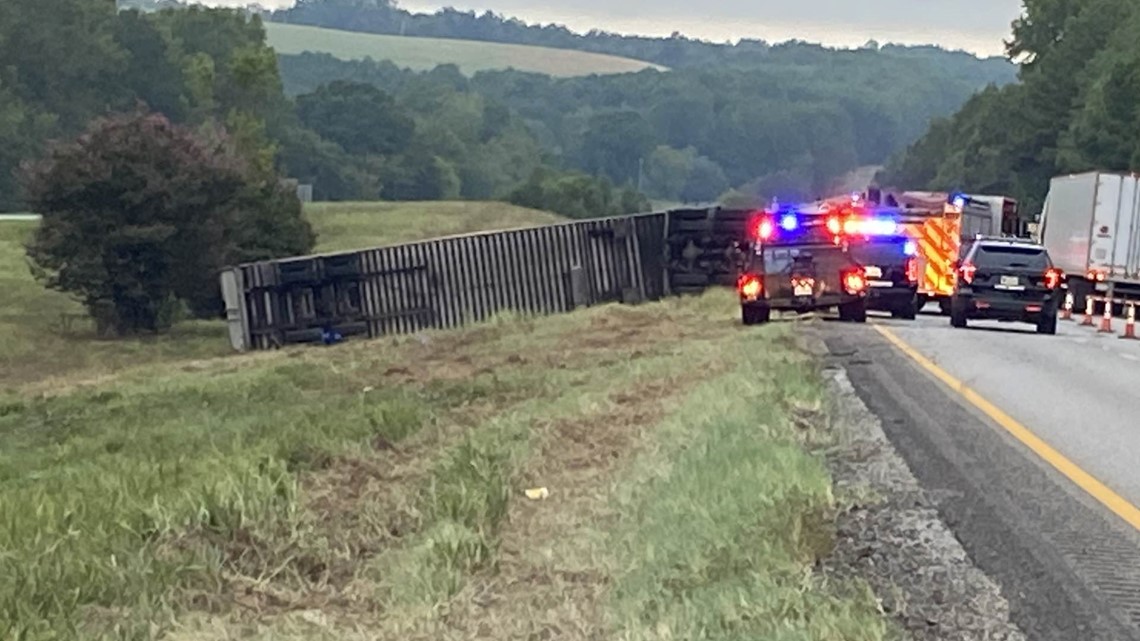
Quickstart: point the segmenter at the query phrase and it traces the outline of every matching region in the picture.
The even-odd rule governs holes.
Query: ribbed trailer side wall
[[[484,320],[506,309],[535,314],[561,313],[579,307],[614,301],[632,303],[659,299],[667,294],[664,250],[665,214],[658,213],[461,236],[338,254],[294,258],[240,265],[221,275],[232,339],[235,349],[267,349],[291,343],[319,342],[329,330],[348,336],[374,337],[413,332],[428,328],[450,328]]]

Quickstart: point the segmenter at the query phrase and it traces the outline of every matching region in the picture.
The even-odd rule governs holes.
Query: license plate
[[[1000,289],[1015,290],[1021,290],[1026,289],[1020,285],[1020,278],[1016,276],[1000,276],[1000,283],[995,287]]]
[[[888,288],[893,286],[893,283],[891,281],[873,280],[868,282],[870,286],[876,288]]]
[[[878,278],[882,277],[883,273],[881,268],[877,266],[869,266],[865,268],[865,273],[868,278]]]
[[[793,291],[794,295],[798,297],[807,296],[811,296],[813,292],[812,285],[809,283],[796,283],[793,287]]]

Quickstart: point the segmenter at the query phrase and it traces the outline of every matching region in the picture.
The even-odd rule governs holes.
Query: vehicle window
[[[980,269],[998,269],[1005,268],[1046,270],[1052,266],[1047,254],[1043,248],[1033,247],[999,246],[979,246],[972,262]]]
[[[861,263],[870,265],[900,263],[905,259],[904,244],[900,242],[891,242],[889,243],[871,243],[852,245],[850,251],[853,257]]]
[[[791,267],[796,257],[803,255],[810,255],[810,252],[806,252],[801,248],[792,247],[788,248],[768,248],[764,254],[764,271],[767,273],[780,273],[791,270]]]

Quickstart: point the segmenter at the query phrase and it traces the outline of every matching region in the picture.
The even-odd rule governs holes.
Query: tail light
[[[857,294],[866,290],[867,286],[867,281],[862,268],[846,272],[842,276],[842,280],[844,288],[849,294]]]
[[[918,264],[917,258],[911,256],[906,263],[906,277],[909,283],[917,283],[919,279]]]
[[[961,279],[968,284],[972,284],[976,275],[977,270],[976,266],[970,263],[966,263],[960,267],[959,272]]]
[[[1062,274],[1060,270],[1056,268],[1049,268],[1044,275],[1044,283],[1047,288],[1051,290],[1057,289],[1060,286],[1062,278]]]
[[[1092,281],[1099,282],[1105,282],[1107,279],[1107,274],[1104,270],[1092,269],[1087,274],[1087,278]]]
[[[759,298],[763,291],[763,287],[762,282],[758,276],[747,274],[740,277],[738,281],[738,290],[741,297],[751,301]]]

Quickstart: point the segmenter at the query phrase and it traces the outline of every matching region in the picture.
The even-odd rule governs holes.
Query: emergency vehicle
[[[1027,232],[1025,223],[1019,218],[1017,201],[1007,197],[944,192],[907,191],[887,194],[868,201],[857,196],[829,199],[823,206],[846,206],[892,217],[899,222],[903,231],[918,244],[919,308],[936,301],[944,315],[950,315],[950,298],[953,293],[956,278],[955,265],[971,241],[978,236],[1003,236],[1023,238]]]
[[[772,311],[792,311],[800,314],[836,309],[842,321],[865,323],[870,289],[873,282],[884,282],[881,272],[873,279],[853,252],[851,246],[874,239],[892,239],[902,253],[911,240],[899,232],[900,228],[894,219],[821,209],[799,212],[795,208],[777,207],[757,213],[751,224],[752,237],[742,265],[737,287],[741,305],[742,322],[747,326],[770,321]]]

